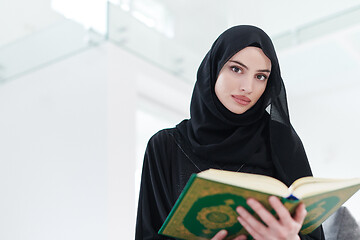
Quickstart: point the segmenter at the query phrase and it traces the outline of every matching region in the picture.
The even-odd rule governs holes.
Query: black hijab
[[[281,76],[277,56],[271,40],[265,32],[254,26],[243,25],[230,28],[220,35],[204,58],[198,70],[196,83],[193,92],[190,109],[191,118],[178,124],[177,128],[181,134],[189,143],[194,154],[201,158],[217,164],[221,167],[227,164],[248,164],[254,161],[261,165],[271,161],[276,169],[279,179],[289,185],[299,177],[311,175],[310,168],[301,142],[291,125],[289,118],[285,88]],[[226,62],[239,51],[249,46],[260,47],[264,53],[271,61],[271,71],[265,92],[251,109],[242,114],[233,113],[223,106],[215,94],[215,83],[220,71]],[[265,110],[270,107],[269,113]]]

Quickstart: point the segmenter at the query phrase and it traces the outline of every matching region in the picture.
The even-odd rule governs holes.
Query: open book
[[[211,239],[220,229],[226,229],[229,233],[227,239],[231,239],[240,234],[248,234],[236,219],[238,215],[235,209],[240,205],[256,216],[254,212],[246,203],[247,198],[254,198],[261,202],[270,212],[276,215],[275,211],[271,207],[268,202],[269,196],[273,195],[279,197],[287,209],[293,214],[297,206],[300,202],[304,202],[308,213],[302,226],[301,233],[306,234],[310,233],[319,226],[335,211],[356,192],[360,189],[360,178],[350,179],[329,179],[309,177],[300,178],[293,183],[289,188],[279,180],[271,177],[260,175],[219,170],[214,169],[210,169],[191,176],[188,182],[163,225],[159,231],[160,234],[181,239],[191,239],[198,240]]]

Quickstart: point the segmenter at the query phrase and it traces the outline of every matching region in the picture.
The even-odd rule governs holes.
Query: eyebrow
[[[234,60],[229,60],[229,62],[233,62],[243,67],[248,70],[248,67],[244,64],[238,61]],[[261,69],[256,71],[261,72],[266,72],[270,73],[271,71],[267,69]]]

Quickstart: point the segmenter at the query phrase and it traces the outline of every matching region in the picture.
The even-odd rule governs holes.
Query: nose
[[[240,85],[239,85],[241,92],[247,93],[250,94],[253,90],[253,79],[249,76],[244,76],[242,80],[241,82],[240,80]]]

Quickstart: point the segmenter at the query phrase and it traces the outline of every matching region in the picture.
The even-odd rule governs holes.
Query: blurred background
[[[181,1],[149,0],[32,0],[0,1],[0,239],[8,240],[77,239],[133,239],[140,176],[144,151],[149,138],[160,129],[171,127],[189,116],[189,104],[198,66],[218,35],[232,25],[249,24],[259,26],[271,36],[277,51],[284,81],[287,89],[290,114],[293,125],[302,139],[315,176],[335,178],[360,177],[359,139],[360,133],[360,0],[320,0],[316,1],[262,0],[251,1],[235,0],[217,1],[213,0]],[[360,219],[359,192],[345,204],[359,222]]]

